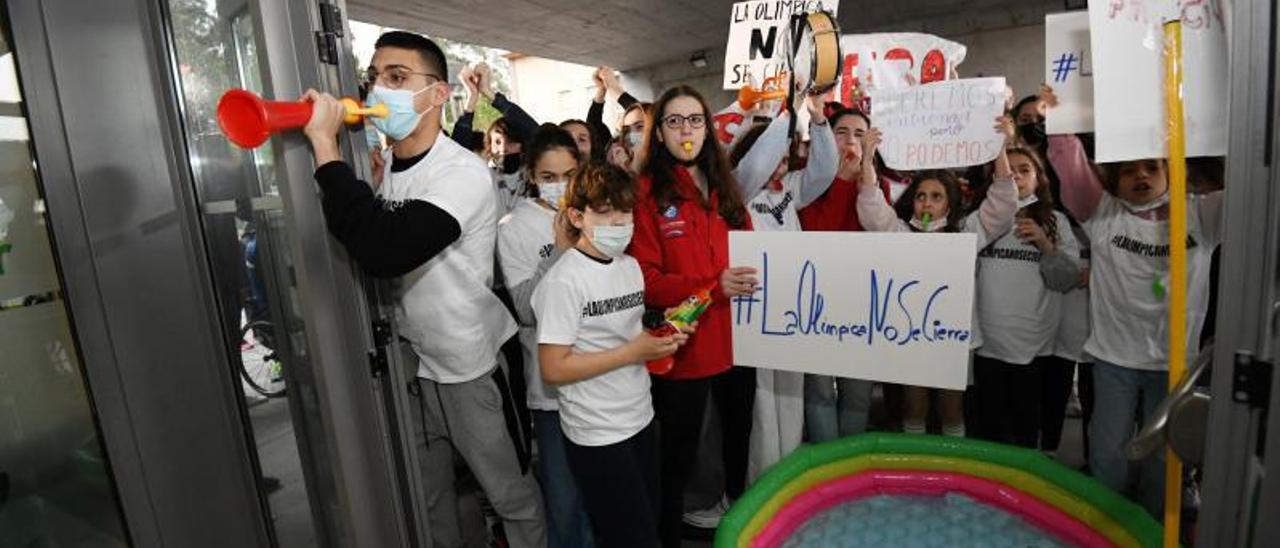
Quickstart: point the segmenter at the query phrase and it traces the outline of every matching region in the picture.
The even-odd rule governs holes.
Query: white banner
[[[758,85],[765,80],[787,70],[786,45],[790,18],[793,13],[805,13],[825,10],[836,16],[840,0],[752,0],[733,4],[730,27],[724,62],[723,89],[736,90],[751,81]]]
[[[954,78],[957,66],[965,59],[967,51],[964,45],[932,35],[920,33],[878,33],[845,35],[841,37],[841,47],[844,60],[839,99],[845,106],[862,108],[864,112],[869,111],[865,92],[874,88],[901,88]],[[855,89],[864,93],[856,94]]]
[[[995,129],[996,119],[1004,113],[1006,87],[1004,77],[948,80],[908,88],[871,90],[873,125],[883,131],[883,140],[879,150],[888,166],[894,169],[908,171],[927,169],[956,168],[983,164],[995,159],[1004,143],[1004,136]]]
[[[1078,12],[1047,15],[1045,19],[1045,76],[1043,81],[1052,87],[1059,102],[1058,106],[1049,110],[1046,117],[1046,132],[1051,135],[1085,133],[1094,131],[1094,87],[1088,11]]]
[[[1226,155],[1227,95],[1226,91],[1227,65],[1226,42],[1222,4],[1219,0],[1183,0],[1174,7],[1173,0],[1152,0],[1147,2],[1091,2],[1089,10],[1091,43],[1093,52],[1096,148],[1096,160],[1100,163],[1167,156],[1167,134],[1163,80],[1163,9],[1182,19],[1184,74],[1183,91],[1187,156]]]
[[[963,233],[930,234],[833,232],[737,232],[730,232],[730,265],[757,267],[762,288],[753,295],[732,300],[734,364],[939,388],[963,390],[967,384],[975,272],[976,236]]]

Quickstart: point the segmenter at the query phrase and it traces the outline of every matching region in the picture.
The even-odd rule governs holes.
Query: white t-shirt
[[[1021,240],[1013,230],[978,252],[978,266],[976,304],[983,335],[983,346],[977,351],[978,355],[1012,364],[1029,364],[1033,359],[1053,352],[1061,316],[1062,294],[1046,287],[1040,271],[1042,253],[1035,245]],[[1074,258],[1079,256],[1079,247],[1064,214],[1054,212],[1057,229],[1059,251]]]
[[[406,171],[390,172],[390,161],[377,194],[391,205],[410,200],[426,201],[446,211],[458,222],[461,232],[459,239],[429,261],[396,281],[397,307],[400,335],[409,340],[420,361],[418,376],[441,383],[460,383],[478,378],[493,370],[500,345],[516,333],[517,327],[507,310],[491,289],[496,235],[496,206],[489,173],[482,160],[441,133],[425,157]]]
[[[1082,350],[1090,334],[1089,317],[1089,292],[1087,286],[1075,288],[1063,295],[1060,319],[1054,353],[1055,356],[1076,362],[1088,361]],[[1081,268],[1088,268],[1088,237],[1081,227],[1074,232],[1078,242],[1084,245],[1079,254],[1079,264]]]
[[[542,261],[552,255],[555,249],[554,242],[553,223],[556,212],[540,205],[535,199],[522,199],[498,224],[498,257],[503,277],[509,289],[532,279]],[[538,345],[536,324],[519,326],[519,337],[524,357],[524,373],[527,389],[527,405],[531,410],[556,411],[558,407],[554,388],[546,386],[543,382],[538,360]]]
[[[1084,226],[1091,242],[1090,311],[1092,331],[1084,349],[1088,354],[1102,361],[1129,368],[1157,371],[1167,371],[1168,317],[1168,294],[1158,295],[1152,285],[1159,281],[1168,288],[1169,255],[1168,222],[1145,219],[1132,213],[1116,198],[1105,192],[1095,214]],[[1200,334],[1207,311],[1211,257],[1221,238],[1222,192],[1188,196],[1187,221],[1188,242],[1187,335],[1188,362],[1198,353]]]
[[[533,294],[533,305],[538,322],[538,343],[571,346],[574,353],[590,353],[610,350],[625,344],[642,332],[644,281],[638,262],[626,254],[605,264],[575,249],[565,253],[545,275]],[[566,437],[575,444],[583,446],[604,446],[624,441],[639,432],[650,423],[654,415],[650,392],[650,379],[644,364],[636,362],[591,378],[558,386],[561,425]]]
[[[782,179],[782,190],[775,191],[767,187],[759,191],[746,205],[752,221],[753,231],[800,231],[801,227],[797,212],[800,186],[803,176],[799,170],[785,173]]]

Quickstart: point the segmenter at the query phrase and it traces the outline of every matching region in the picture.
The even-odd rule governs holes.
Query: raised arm
[[[1063,204],[1073,215],[1078,222],[1084,222],[1093,216],[1102,197],[1104,190],[1092,163],[1088,157],[1079,138],[1074,135],[1049,135],[1047,141],[1047,160],[1057,174],[1060,184],[1060,193]],[[1041,86],[1040,96],[1047,108],[1052,109],[1059,104],[1051,86]]]
[[[832,184],[839,166],[839,155],[833,134],[818,96],[810,96],[805,102],[811,113],[810,136],[810,146],[808,162],[804,170],[799,196],[798,207],[802,208],[822,196]]]
[[[341,103],[330,95],[308,90],[305,98],[313,103],[313,114],[304,131],[312,145],[317,168],[315,177],[322,191],[322,205],[328,229],[343,245],[365,272],[376,277],[395,277],[409,272],[428,261],[457,240],[461,234],[461,224],[458,218],[439,205],[427,200],[408,200],[400,207],[393,209],[386,208],[367,183],[357,179],[350,166],[342,161],[336,138],[345,110]]]
[[[783,114],[774,119],[742,158],[733,172],[738,183],[740,193],[744,201],[750,201],[764,188],[786,154],[790,142],[788,132],[789,126],[788,115]]]

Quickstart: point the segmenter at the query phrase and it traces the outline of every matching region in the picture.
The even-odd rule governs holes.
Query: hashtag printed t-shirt
[[[623,345],[641,333],[644,304],[644,278],[636,260],[626,255],[604,262],[575,249],[568,252],[548,271],[533,294],[533,306],[537,320],[539,344],[572,346],[572,352],[581,354],[607,351]],[[624,441],[642,430],[652,421],[654,414],[650,393],[650,379],[644,363],[635,362],[594,377],[557,386],[561,426],[566,437],[575,444],[583,446],[604,446]]]
[[[1012,364],[1028,364],[1037,357],[1052,354],[1061,317],[1063,294],[1046,287],[1040,271],[1042,254],[1036,246],[1019,238],[1015,231],[1010,231],[979,251],[976,303],[983,336],[983,346],[977,350],[978,355]],[[1058,252],[1074,257],[1079,256],[1079,247],[1065,215],[1054,211],[1058,241]]]
[[[1091,356],[1109,363],[1134,369],[1167,371],[1168,319],[1168,292],[1155,289],[1158,284],[1168,287],[1169,255],[1168,222],[1147,219],[1129,212],[1125,205],[1108,193],[1104,193],[1096,211],[1084,226],[1090,238],[1090,313],[1092,329],[1084,350]],[[1193,358],[1198,350],[1198,340],[1207,312],[1211,255],[1220,240],[1222,191],[1208,194],[1188,196],[1187,219],[1188,242],[1187,313],[1188,356]]]

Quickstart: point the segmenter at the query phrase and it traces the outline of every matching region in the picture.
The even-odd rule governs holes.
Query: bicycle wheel
[[[275,351],[262,343],[254,334],[255,328],[262,330],[272,327],[271,322],[259,321],[247,323],[242,329],[239,350],[241,376],[250,387],[261,395],[269,398],[283,396],[286,390],[283,374],[283,364],[278,358]]]

